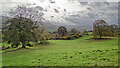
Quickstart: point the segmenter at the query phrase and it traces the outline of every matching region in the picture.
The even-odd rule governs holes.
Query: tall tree
[[[36,36],[35,35],[40,33],[34,33],[35,30],[42,25],[42,19],[43,13],[40,11],[34,8],[27,6],[17,6],[15,9],[10,11],[7,16],[11,18],[6,22],[8,32],[7,35],[7,40],[13,44],[13,46],[16,46],[17,47],[21,41],[22,44],[22,48],[26,48],[25,44],[26,45],[29,41],[38,41]]]
[[[98,36],[99,36],[100,40],[105,33],[107,24],[104,20],[96,20],[93,24],[93,34],[95,38]]]
[[[13,18],[7,21],[8,23],[9,21],[10,26],[9,24],[8,29],[7,40],[12,43],[12,47],[15,46],[17,47],[21,41],[22,44],[22,48],[26,48],[25,45],[27,42],[34,41],[35,40],[34,33],[33,35],[34,28],[37,28],[32,24],[34,24],[32,20],[26,18],[20,17],[18,18]]]

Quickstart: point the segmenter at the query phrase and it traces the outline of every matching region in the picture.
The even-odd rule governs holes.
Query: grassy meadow
[[[13,50],[12,49],[14,48],[12,48],[5,50],[2,51],[2,66],[118,66],[118,38],[116,37],[108,37],[112,39],[100,40],[96,40],[92,39],[92,36],[83,35],[85,36],[78,38],[80,39],[70,40],[49,40],[50,43],[46,45],[42,45],[42,44],[31,47],[27,47],[27,49],[21,49],[17,48]],[[106,38],[108,38],[107,36]]]

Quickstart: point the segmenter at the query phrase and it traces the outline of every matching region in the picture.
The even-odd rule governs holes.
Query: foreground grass
[[[90,36],[85,36],[75,40],[49,40],[50,44],[48,45],[38,45],[28,49],[17,49],[19,50],[9,52],[3,51],[2,56],[2,65],[5,66],[118,66],[118,42],[117,40],[119,39],[111,37],[113,39],[111,40],[89,40]]]

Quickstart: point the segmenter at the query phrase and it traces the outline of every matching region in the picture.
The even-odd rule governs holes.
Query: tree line
[[[30,45],[30,42],[33,42],[38,44],[38,43],[42,44],[47,42],[47,40],[53,39],[70,40],[78,38],[83,36],[84,35],[88,35],[88,31],[86,30],[82,31],[84,32],[82,33],[78,30],[74,28],[69,31],[66,30],[68,29],[64,26],[62,26],[58,27],[57,31],[56,33],[48,32],[46,28],[45,28],[42,19],[43,21],[43,13],[40,11],[36,9],[30,8],[32,7],[21,6],[17,6],[16,9],[9,12],[8,15],[10,18],[6,21],[4,26],[2,27],[7,29],[2,30],[3,36],[2,34],[3,42],[6,41],[7,41],[7,43],[11,44],[11,47],[18,47],[21,43],[22,47],[22,48],[26,48],[27,45]],[[93,23],[93,36],[94,38],[98,38],[98,36],[101,40],[102,36],[114,36],[118,35],[118,26],[116,25],[109,25],[103,20],[98,20]]]

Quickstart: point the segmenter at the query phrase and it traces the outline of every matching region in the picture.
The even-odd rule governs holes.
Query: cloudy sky
[[[102,19],[106,21],[107,23],[112,24],[117,24],[118,22],[118,0],[91,0],[91,2],[87,0],[3,0],[2,3],[2,8],[1,7],[0,9],[2,9],[2,14],[1,12],[0,15],[1,15],[8,12],[10,9],[14,9],[14,7],[16,7],[18,5],[26,4],[37,9],[38,9],[44,13],[45,22],[49,22],[56,25],[77,25],[86,26],[90,25],[91,26],[94,21],[100,19]]]

